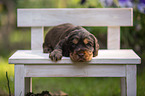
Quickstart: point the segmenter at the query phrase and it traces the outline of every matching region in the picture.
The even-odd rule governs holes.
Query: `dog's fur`
[[[56,61],[61,60],[62,56],[70,57],[72,61],[81,61],[79,62],[85,61],[89,61],[94,57],[98,55],[99,45],[97,40],[94,35],[89,32],[85,29],[79,26],[75,26],[69,23],[65,23],[54,27],[46,34],[45,41],[43,44],[43,52],[46,53],[50,53],[50,55],[49,56],[52,61]]]

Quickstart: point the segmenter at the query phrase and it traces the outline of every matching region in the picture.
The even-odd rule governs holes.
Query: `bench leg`
[[[32,92],[32,78],[30,77],[26,77],[25,80],[25,94],[29,92]]]
[[[126,68],[127,74],[126,72],[126,76],[127,90],[127,96],[136,96],[136,65],[127,65]]]
[[[24,65],[15,65],[15,96],[24,96]]]
[[[121,77],[121,96],[126,96],[126,78],[125,77]]]

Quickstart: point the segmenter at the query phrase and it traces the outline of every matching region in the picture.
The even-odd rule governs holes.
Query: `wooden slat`
[[[46,65],[26,65],[25,68],[25,73],[26,71],[25,77],[125,77],[126,73],[125,75],[125,65],[85,65],[82,64],[78,65],[48,65],[50,66]]]
[[[115,27],[110,27],[109,25],[108,29],[107,40],[107,48],[110,49],[120,49],[120,27],[119,26]]]
[[[15,65],[15,96],[24,96],[24,92],[25,94],[24,90],[25,86],[23,85],[25,85],[24,78],[25,73],[24,70],[24,65]]]
[[[136,82],[137,84],[136,79],[136,72],[137,68],[136,70],[136,65],[127,65],[126,69],[127,71],[126,72],[126,76],[127,90],[127,96],[136,96],[137,95],[136,91],[137,92],[136,88],[137,88]]]
[[[81,26],[132,26],[133,24],[132,8],[67,8],[57,9],[53,8],[55,9],[50,8],[52,9],[19,9],[17,10],[17,14],[18,20],[17,18],[17,23],[19,27],[23,27],[38,26],[36,27],[43,26],[53,26],[64,23],[70,23]]]
[[[121,88],[121,96],[126,96],[126,78],[124,77],[122,77],[120,78],[121,82],[121,86],[120,84]]]
[[[92,59],[88,64],[140,64],[140,57],[137,56],[133,50],[99,50],[98,56],[93,58]],[[9,63],[20,64],[71,64],[75,63],[71,61],[69,57],[63,57],[62,60],[58,61],[59,62],[54,62],[50,60],[48,55],[50,54],[43,53],[41,49],[41,51],[37,50],[20,50],[18,51],[9,58]],[[83,63],[88,63],[86,62],[85,62]]]
[[[30,77],[26,77],[25,80],[25,94],[29,92],[32,92],[32,78]]]
[[[31,49],[34,50],[42,50],[43,46],[42,48],[43,40],[43,36],[44,28],[42,27],[32,27],[31,30]]]

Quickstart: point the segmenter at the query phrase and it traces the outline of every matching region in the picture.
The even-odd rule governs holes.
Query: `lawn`
[[[60,90],[65,92],[66,93],[70,95],[68,96],[120,96],[120,78],[96,78],[92,77],[88,78],[85,77],[81,78],[72,78],[66,77],[56,78],[52,77],[54,78],[33,78],[33,92],[35,93],[40,92],[44,90],[49,90],[47,91],[55,92]],[[8,64],[8,59],[3,59],[5,58],[0,57],[0,96],[7,96],[8,94],[7,82],[6,77],[6,71],[8,72],[10,84],[12,94],[14,94],[14,65],[12,64]],[[137,96],[145,96],[145,74],[143,74],[145,71],[139,74],[138,73],[137,82]]]

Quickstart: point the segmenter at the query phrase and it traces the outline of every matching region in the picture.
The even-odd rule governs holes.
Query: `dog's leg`
[[[50,53],[49,57],[52,61],[58,61],[58,60],[61,60],[62,57],[62,46],[63,46],[63,44],[65,44],[66,43],[66,38],[60,41],[59,42],[56,46],[53,51]],[[65,43],[64,42],[65,42]]]

